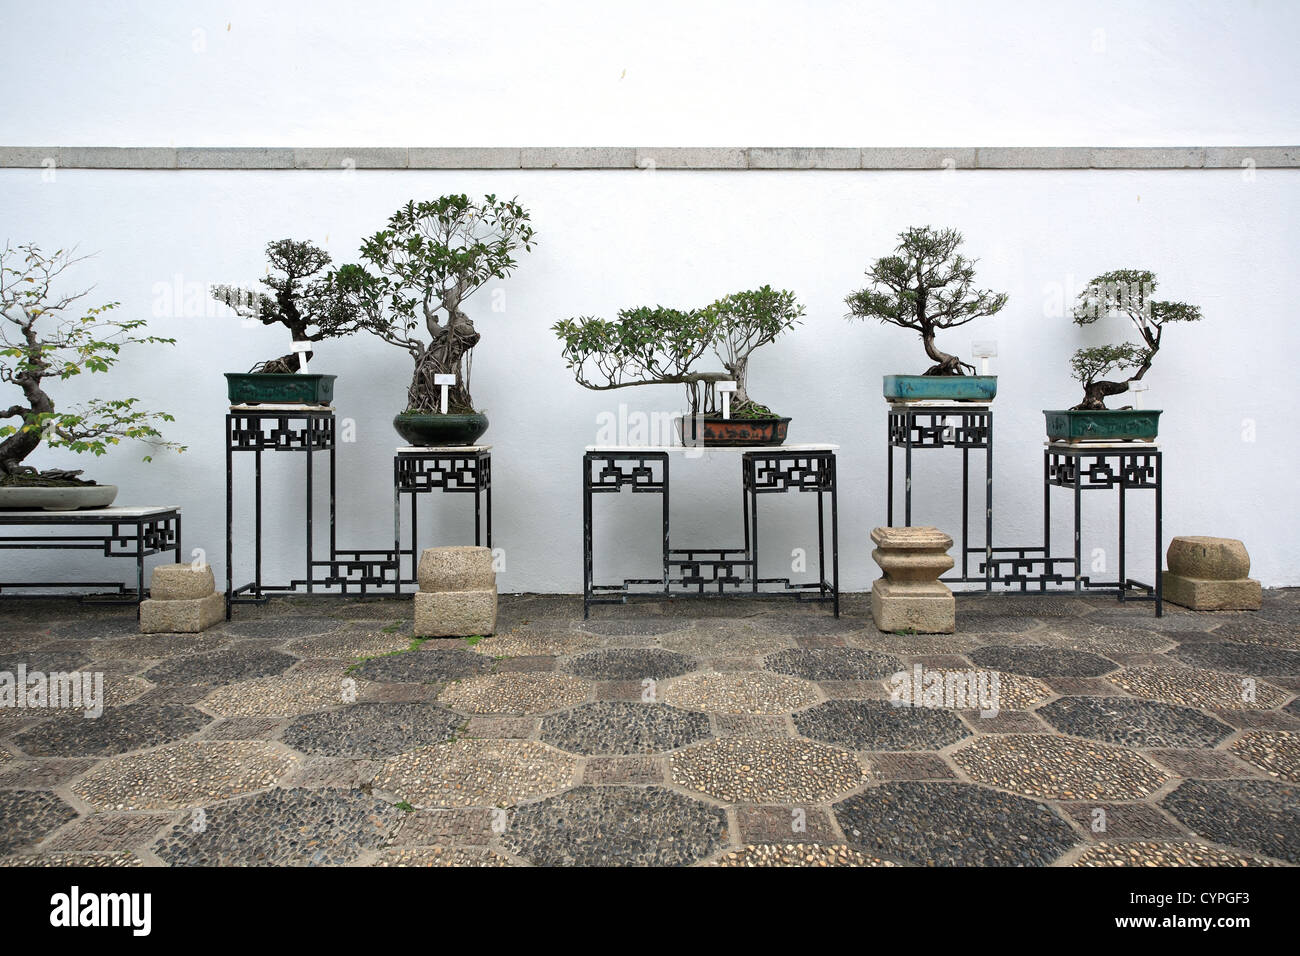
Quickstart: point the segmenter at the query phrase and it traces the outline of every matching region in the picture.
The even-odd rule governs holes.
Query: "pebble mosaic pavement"
[[[409,600],[278,600],[200,635],[137,635],[130,612],[58,601],[32,602],[0,622],[0,669],[80,669],[105,672],[109,699],[101,718],[41,710],[0,711],[0,866],[312,865],[433,866],[603,865],[812,866],[1007,865],[1116,866],[1300,865],[1300,589],[1266,591],[1262,612],[1199,614],[1173,607],[1158,621],[1145,604],[1120,606],[1103,596],[958,596],[958,634],[914,636],[876,632],[863,595],[847,596],[840,621],[809,607],[738,601],[654,603],[600,609],[586,622],[572,596],[501,596],[501,634],[478,641],[411,641]],[[944,679],[969,671],[999,674],[999,711],[893,706],[890,676],[918,665]],[[1098,809],[1109,823],[1093,832]]]

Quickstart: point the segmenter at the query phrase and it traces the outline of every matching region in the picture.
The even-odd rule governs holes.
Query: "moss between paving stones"
[[[709,720],[704,714],[659,704],[623,702],[596,702],[543,718],[540,739],[563,750],[586,755],[624,755],[662,753],[702,740],[710,736]]]
[[[1266,730],[1245,732],[1227,748],[1242,759],[1276,777],[1295,783],[1300,783],[1300,733]]]
[[[670,759],[671,780],[677,785],[730,802],[752,803],[819,802],[857,787],[864,780],[862,766],[853,755],[842,750],[803,740],[791,739],[762,739],[732,737],[700,744],[675,753]]]
[[[415,650],[373,658],[356,667],[353,673],[355,677],[382,683],[440,683],[475,676],[491,669],[492,661],[484,656],[472,653],[462,647],[432,646],[427,642]]]
[[[1300,864],[1300,829],[1295,825],[1300,816],[1300,788],[1293,784],[1269,781],[1241,780],[1193,781],[1183,782],[1160,802],[1163,807],[1197,834],[1220,843]]]
[[[804,737],[861,750],[900,751],[939,750],[971,735],[963,721],[953,711],[926,707],[896,706],[885,700],[833,700],[793,715],[795,729]]]
[[[583,787],[514,810],[500,840],[506,849],[537,864],[564,866],[673,866],[688,865],[718,852],[726,843],[728,836],[725,812],[660,787]]]
[[[47,835],[77,817],[77,813],[54,793],[34,790],[2,790],[0,794],[0,854],[7,854],[15,850],[38,842]]]
[[[419,808],[503,806],[562,790],[573,784],[578,765],[576,757],[535,741],[513,740],[464,739],[425,747],[389,758],[373,782],[374,788]]]
[[[172,658],[149,669],[144,675],[152,683],[178,685],[215,685],[280,674],[296,663],[296,659],[290,655],[270,650],[229,648],[209,653],[189,654]]]
[[[890,654],[857,648],[846,647],[810,649],[799,648],[782,651],[769,655],[765,660],[765,667],[769,670],[814,681],[876,680],[885,678],[903,669],[902,663]]]
[[[596,680],[660,680],[684,674],[698,667],[698,661],[693,657],[656,648],[620,648],[587,652],[566,662],[563,669],[574,675]]]
[[[1036,713],[1064,733],[1128,747],[1147,748],[1212,748],[1232,732],[1232,728],[1198,710],[1188,707],[1128,698],[1087,696],[1061,698],[1039,709]]]
[[[20,734],[16,739],[19,748],[31,756],[94,756],[118,754],[171,742],[189,736],[211,722],[211,718],[190,706],[168,705],[157,706],[141,702],[106,711],[100,717],[93,719],[50,720]]]
[[[1085,850],[1073,865],[1079,867],[1224,867],[1274,866],[1278,864],[1260,858],[1188,841],[1178,842],[1136,841],[1127,843],[1098,844]]]
[[[1194,666],[1250,675],[1276,675],[1291,676],[1300,675],[1300,652],[1263,645],[1255,645],[1236,642],[1226,643],[1198,643],[1179,646],[1172,655]]]
[[[720,714],[757,715],[779,715],[813,704],[821,699],[815,685],[801,678],[759,671],[755,672],[701,672],[686,675],[668,682],[663,688],[660,696],[665,702],[686,708]]]
[[[1117,670],[1118,664],[1094,653],[1043,646],[1009,645],[986,645],[966,654],[976,665],[1038,678],[1049,677],[1095,677]]]
[[[357,790],[302,789],[278,789],[206,810],[206,824],[198,833],[186,819],[153,845],[153,851],[162,861],[175,866],[224,866],[343,865],[351,862],[366,850],[378,848],[385,843],[402,817],[402,812]]]
[[[148,810],[177,810],[199,807],[272,786],[297,766],[297,759],[268,743],[244,741],[235,742],[189,741],[163,747],[143,753],[121,756],[102,763],[74,785],[73,792],[97,810],[127,811]]]
[[[923,782],[884,783],[834,805],[833,810],[850,843],[866,852],[925,866],[1040,866],[1050,864],[1077,841],[1072,828],[1042,803],[968,784]]]
[[[894,867],[895,863],[866,855],[845,845],[823,844],[751,844],[723,856],[710,865],[720,867]]]
[[[556,673],[523,672],[477,677],[451,684],[439,694],[439,700],[448,707],[469,714],[495,714],[516,715],[539,714],[571,707],[586,701],[590,693],[591,683],[582,678]]]
[[[1141,799],[1159,788],[1169,776],[1137,753],[1107,745],[1039,734],[1008,734],[979,737],[953,754],[951,758],[972,780],[1033,797],[1070,800],[1089,799]]]
[[[1134,696],[1195,707],[1234,710],[1268,709],[1280,705],[1288,696],[1285,692],[1261,680],[1249,679],[1249,684],[1241,677],[1181,665],[1172,661],[1167,665],[1147,665],[1127,668],[1106,677],[1107,681]],[[1248,690],[1254,694],[1254,700],[1247,700],[1244,696]]]
[[[391,755],[451,739],[466,722],[464,717],[432,704],[424,703],[359,703],[336,710],[308,714],[294,719],[283,732],[282,739],[288,745],[304,753],[359,758]]]

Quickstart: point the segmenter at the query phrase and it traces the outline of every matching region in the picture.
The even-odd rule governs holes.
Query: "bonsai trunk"
[[[974,366],[963,362],[957,357],[944,352],[936,347],[934,331],[923,333],[923,343],[927,356],[938,363],[923,374],[930,376],[960,376],[965,374],[963,368],[968,368],[974,373]]]
[[[747,368],[748,356],[724,364],[725,369],[736,383],[736,389],[732,397],[732,402],[737,405],[750,401],[747,391]]]
[[[1091,411],[1106,410],[1105,398],[1109,396],[1124,393],[1129,390],[1129,382],[1096,381],[1085,385],[1085,395],[1083,401],[1070,410],[1086,410]]]
[[[0,476],[10,476],[23,472],[31,472],[35,470],[22,465],[23,460],[39,447],[43,436],[39,430],[19,430],[0,443]],[[28,408],[21,410],[21,417],[24,424],[36,415],[52,413],[56,409],[53,400],[40,388],[39,381],[25,376],[15,376],[14,381],[21,386],[28,401]]]
[[[416,360],[415,372],[408,394],[408,407],[413,410],[436,411],[440,409],[441,387],[435,384],[435,375],[450,374],[455,376],[455,384],[449,388],[448,411],[473,411],[473,403],[466,379],[466,358],[480,338],[471,319],[453,306],[448,309],[450,317],[445,326],[431,321],[432,342]]]

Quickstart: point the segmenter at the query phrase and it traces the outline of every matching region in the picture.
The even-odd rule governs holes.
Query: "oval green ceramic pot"
[[[393,424],[397,433],[412,446],[429,447],[473,445],[488,428],[489,422],[486,416],[480,413],[456,414],[414,413],[403,412],[394,417]]]
[[[1153,441],[1157,436],[1160,410],[1128,409],[1094,411],[1072,409],[1068,410],[1044,410],[1048,440],[1059,442],[1117,441]]]

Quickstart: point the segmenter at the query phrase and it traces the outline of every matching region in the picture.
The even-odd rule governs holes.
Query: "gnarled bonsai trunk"
[[[408,394],[408,408],[415,410],[436,411],[440,409],[441,389],[435,382],[435,375],[450,374],[455,376],[455,384],[448,389],[448,410],[466,412],[474,410],[466,374],[466,358],[480,339],[472,321],[454,305],[447,304],[449,319],[445,325],[439,325],[433,317],[428,320],[432,341],[416,360],[416,368]]]
[[[938,349],[935,343],[935,336],[933,332],[923,333],[923,343],[927,356],[934,360],[937,364],[923,374],[930,376],[961,376],[965,374],[963,368],[968,368],[974,373],[974,366],[963,362],[955,356]]]
[[[40,385],[40,373],[36,371],[45,367],[38,359],[35,367],[14,376],[12,381],[21,387],[28,404],[26,408],[15,406],[9,410],[25,424],[37,415],[53,413],[56,409],[53,401]],[[7,476],[35,470],[22,466],[23,460],[41,445],[42,437],[40,430],[23,430],[19,430],[0,443],[0,475]]]

